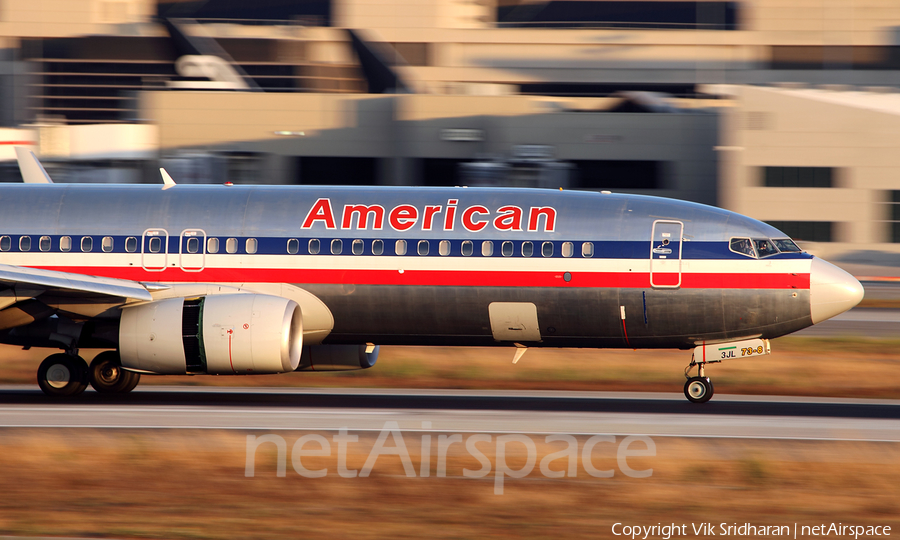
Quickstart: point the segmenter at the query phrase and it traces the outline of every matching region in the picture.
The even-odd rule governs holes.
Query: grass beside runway
[[[436,476],[436,442],[432,441],[429,477],[421,477],[421,433],[401,433],[416,475],[408,478],[399,456],[380,455],[368,477],[344,478],[337,473],[336,450],[324,457],[301,457],[304,468],[329,470],[323,478],[304,478],[294,470],[291,451],[302,432],[279,432],[287,447],[286,476],[278,478],[276,445],[268,443],[256,450],[254,477],[246,477],[247,433],[234,431],[39,429],[2,429],[0,439],[0,535],[188,539],[353,538],[614,538],[610,529],[617,521],[628,525],[685,524],[690,531],[691,524],[815,525],[832,523],[886,525],[900,531],[900,445],[893,443],[654,438],[655,455],[627,458],[629,468],[653,473],[644,479],[625,476],[616,458],[616,443],[600,443],[591,455],[595,469],[612,471],[614,476],[600,479],[587,473],[581,456],[587,437],[579,436],[575,477],[547,478],[537,466],[524,478],[504,478],[503,495],[495,495],[496,439],[478,445],[492,469],[484,478],[464,478],[463,469],[476,470],[484,466],[459,443],[448,452],[446,477]],[[360,471],[376,443],[376,434],[358,433],[359,441],[348,444],[347,469]],[[528,457],[524,445],[509,444],[504,461],[513,471],[523,468]],[[564,447],[535,435],[536,462]],[[551,470],[566,471],[567,461],[559,458],[548,465]],[[320,432],[330,442],[333,432]],[[385,447],[396,446],[390,437]]]
[[[369,370],[338,373],[296,373],[267,376],[143,376],[141,385],[166,384],[235,386],[369,387],[414,388],[654,391],[680,392],[684,383],[682,373],[691,356],[691,351],[659,350],[530,349],[516,366],[512,364],[514,348],[468,348],[382,347],[378,363]],[[772,355],[711,365],[707,370],[718,393],[836,397],[900,398],[900,341],[845,338],[817,338],[785,337],[772,341]],[[36,370],[41,360],[53,351],[0,346],[0,384],[35,384]],[[99,351],[82,351],[86,359],[92,358]]]

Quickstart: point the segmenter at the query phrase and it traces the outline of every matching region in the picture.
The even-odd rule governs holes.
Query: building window
[[[805,221],[767,221],[768,224],[778,229],[795,240],[811,242],[833,242],[833,238],[834,222]]]
[[[896,243],[900,243],[900,191],[896,190],[891,191],[891,211],[890,215],[891,225],[891,242]]]
[[[828,167],[763,167],[764,187],[797,187],[828,188],[833,187],[834,168]]]

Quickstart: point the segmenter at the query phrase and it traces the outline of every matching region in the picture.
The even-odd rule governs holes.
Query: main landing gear
[[[78,354],[57,353],[49,356],[41,363],[37,373],[38,384],[45,394],[55,397],[70,397],[82,393],[89,383],[98,393],[127,393],[134,389],[140,381],[140,374],[127,371],[122,368],[118,353],[114,351],[106,351],[97,355],[89,366]]]
[[[119,354],[114,351],[106,351],[97,355],[91,363],[89,368],[90,384],[99,393],[127,393],[134,389],[140,381],[140,374],[124,370],[121,365]]]
[[[711,399],[714,393],[714,388],[712,382],[705,374],[705,366],[707,362],[697,362],[693,357],[690,363],[685,369],[685,376],[687,380],[684,386],[684,393],[686,398],[693,403],[706,403]],[[698,376],[690,377],[690,370],[697,365],[698,372]]]

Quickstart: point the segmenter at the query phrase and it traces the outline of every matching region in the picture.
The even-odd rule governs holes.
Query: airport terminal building
[[[770,222],[822,254],[865,251],[891,254],[900,252],[900,57],[900,7],[894,0],[846,0],[794,8],[783,0],[615,1],[320,0],[291,2],[257,1],[251,10],[237,3],[134,0],[8,0],[0,6],[0,37],[4,43],[0,74],[0,175],[7,181],[19,180],[11,147],[22,142],[34,149],[57,181],[157,182],[161,165],[180,183],[234,182],[239,183],[409,185],[486,185],[623,191],[680,198],[718,205]]]

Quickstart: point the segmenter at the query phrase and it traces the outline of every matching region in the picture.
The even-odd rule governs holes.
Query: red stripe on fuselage
[[[445,270],[382,270],[328,269],[247,269],[209,268],[199,272],[187,272],[175,267],[158,272],[145,271],[141,268],[91,267],[38,267],[43,269],[144,282],[229,283],[275,283],[440,286],[526,287],[650,288],[650,274],[645,272],[571,272],[571,280],[566,283],[563,272],[455,271]],[[681,288],[692,289],[809,289],[809,274],[773,273],[681,273]],[[654,273],[654,284],[677,283],[677,274]]]

